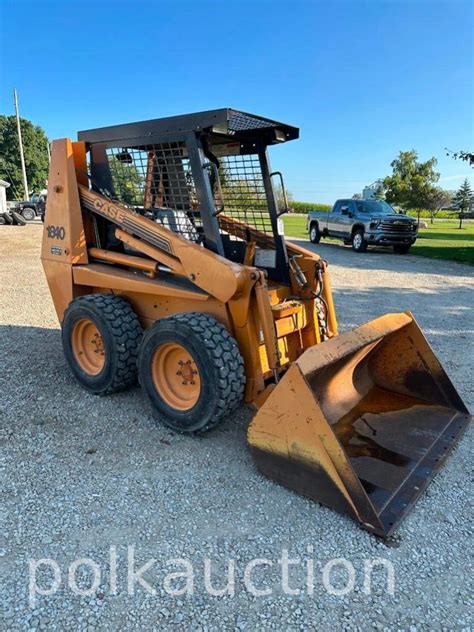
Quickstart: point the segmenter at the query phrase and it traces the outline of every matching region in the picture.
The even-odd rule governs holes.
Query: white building
[[[11,185],[9,183],[5,181],[0,179],[0,213],[3,213],[7,211],[6,193],[6,189]]]
[[[362,199],[366,200],[367,199],[373,199],[376,193],[383,184],[383,180],[379,179],[377,180],[371,184],[365,187],[364,188],[362,192]]]

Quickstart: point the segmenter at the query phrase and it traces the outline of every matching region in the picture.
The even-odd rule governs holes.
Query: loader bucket
[[[279,483],[350,516],[361,523],[363,528],[387,538],[398,526],[458,441],[471,419],[466,408],[410,313],[397,313],[384,316],[308,349],[293,363],[257,413],[249,426],[248,440],[254,460],[262,473]]]

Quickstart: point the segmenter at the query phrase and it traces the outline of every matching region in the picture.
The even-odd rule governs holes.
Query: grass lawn
[[[443,260],[453,260],[474,265],[474,223],[464,223],[463,228],[459,230],[457,221],[439,221],[425,229],[421,229],[417,240],[410,250],[410,254]],[[306,215],[294,215],[283,216],[286,236],[297,238],[308,238],[306,227]],[[324,239],[322,243],[343,243],[338,239]]]

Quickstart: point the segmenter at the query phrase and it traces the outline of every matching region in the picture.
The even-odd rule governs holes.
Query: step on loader
[[[471,417],[410,312],[384,315],[348,333],[338,334],[328,264],[316,254],[285,240],[281,215],[289,210],[282,175],[270,169],[268,147],[299,138],[298,128],[232,109],[217,110],[83,131],[76,142],[66,139],[53,142],[41,259],[61,327],[65,357],[77,381],[90,392],[102,395],[119,391],[138,381],[160,420],[176,431],[194,433],[210,430],[244,401],[258,408],[248,430],[248,442],[257,467],[272,480],[353,517],[366,529],[385,538],[392,533],[456,444]]]

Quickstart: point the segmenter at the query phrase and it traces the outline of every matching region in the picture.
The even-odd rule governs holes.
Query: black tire
[[[11,214],[7,211],[6,213],[5,211],[2,215],[5,220],[6,224],[12,225],[14,223]]]
[[[244,364],[236,341],[222,324],[206,314],[192,312],[179,314],[157,321],[145,332],[139,354],[138,366],[140,383],[150,400],[159,417],[166,425],[179,432],[206,432],[214,427],[240,404],[243,397],[245,382]],[[181,410],[168,404],[162,397],[153,380],[152,368],[156,352],[165,345],[176,344],[184,348],[193,359],[200,379],[200,388],[196,403],[186,410]]]
[[[36,214],[35,210],[31,207],[26,207],[22,209],[21,214],[21,215],[25,221],[32,221],[36,218]]]
[[[411,244],[405,245],[407,244],[398,244],[400,245],[395,245],[394,244],[393,249],[396,254],[407,254],[411,247]]]
[[[25,226],[27,222],[24,219],[20,214],[15,211],[12,211],[11,214],[12,218],[14,223],[21,226]]]
[[[129,303],[122,298],[109,294],[95,294],[80,297],[71,302],[64,315],[62,326],[62,342],[66,359],[77,381],[86,389],[95,394],[103,395],[113,393],[124,389],[137,382],[138,373],[137,366],[138,351],[143,334],[143,330],[135,313]],[[75,327],[80,320],[89,320],[95,325],[101,336],[105,357],[104,366],[98,374],[92,375],[82,369],[73,351],[71,338]]]
[[[309,235],[310,239],[311,242],[316,244],[320,242],[322,235],[320,231],[319,232],[319,227],[317,223],[314,223],[310,225]]]
[[[364,238],[364,231],[360,229],[355,231],[352,237],[352,246],[353,250],[359,253],[366,252],[368,245]]]
[[[0,214],[0,225],[5,225],[6,223],[6,221],[2,214],[1,216]]]

